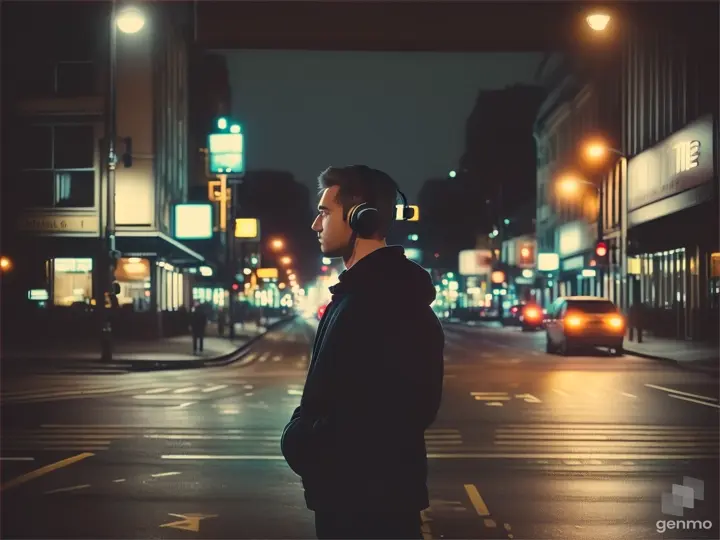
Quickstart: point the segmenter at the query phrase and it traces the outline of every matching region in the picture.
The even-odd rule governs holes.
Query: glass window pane
[[[75,208],[94,207],[94,190],[95,172],[91,170],[89,171],[67,171],[55,173],[55,204],[59,207],[71,207]]]
[[[61,97],[69,97],[90,96],[95,94],[95,72],[93,64],[89,62],[60,62],[57,66],[57,94]]]
[[[22,169],[52,169],[52,128],[49,126],[34,126],[25,126],[18,130],[18,138],[17,145],[13,145],[16,153],[15,158],[19,161],[17,165]]]
[[[70,169],[93,168],[94,164],[94,154],[95,144],[94,131],[92,126],[82,125],[77,126],[56,126],[54,129],[54,165],[56,169]]]
[[[54,196],[53,175],[52,171],[21,171],[20,177],[24,193],[27,198],[28,206],[33,207],[52,207],[54,202]]]

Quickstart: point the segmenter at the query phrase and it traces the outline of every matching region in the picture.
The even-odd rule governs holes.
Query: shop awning
[[[116,241],[116,246],[123,256],[147,257],[152,256],[162,257],[172,264],[195,264],[206,261],[204,257],[181,242],[161,232],[153,231],[148,232],[142,231],[134,232],[122,231],[117,234]]]

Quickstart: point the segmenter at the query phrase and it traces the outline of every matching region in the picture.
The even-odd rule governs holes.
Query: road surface
[[[432,506],[424,512],[426,538],[604,539],[685,538],[718,538],[718,380],[652,360],[601,355],[567,358],[545,355],[542,335],[505,329],[447,326],[445,395],[439,418],[427,433]],[[238,365],[175,372],[42,375],[5,378],[2,387],[2,535],[7,538],[149,538],[176,539],[314,538],[313,515],[305,507],[300,482],[278,454],[280,433],[301,395],[315,324],[299,319],[261,339]],[[661,501],[685,476],[703,481],[703,492],[695,491],[694,508],[685,508],[683,517],[664,514]]]

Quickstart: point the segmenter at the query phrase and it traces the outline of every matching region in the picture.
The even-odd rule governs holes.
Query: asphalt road
[[[718,382],[706,375],[683,371],[669,364],[630,356],[615,358],[604,355],[565,358],[545,355],[542,335],[507,329],[447,326],[445,397],[439,418],[427,434],[432,505],[425,513],[427,538],[604,539],[719,538],[718,499]],[[6,378],[2,381],[1,516],[3,538],[314,538],[313,515],[305,507],[299,480],[279,456],[279,433],[300,398],[314,326],[299,319],[259,341],[240,365],[186,371],[92,375],[70,374]],[[661,499],[686,477],[702,480],[705,487],[682,517],[663,514]]]

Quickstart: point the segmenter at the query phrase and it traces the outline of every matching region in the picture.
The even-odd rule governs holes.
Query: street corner
[[[465,538],[488,539],[511,539],[516,538],[510,523],[491,510],[477,485],[473,483],[466,483],[431,490],[430,507],[422,512],[423,528],[423,535],[426,540],[433,538]]]

